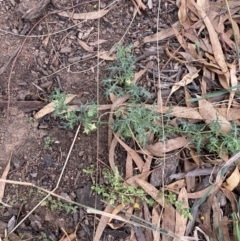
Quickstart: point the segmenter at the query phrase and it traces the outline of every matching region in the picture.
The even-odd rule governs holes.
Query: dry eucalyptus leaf
[[[78,38],[78,42],[81,47],[85,50],[89,52],[93,52],[93,47],[88,46],[85,42],[79,39]]]
[[[98,224],[95,235],[93,241],[99,241],[106,226],[108,222],[109,218],[110,217],[105,216],[101,216],[101,217]],[[114,209],[112,206],[108,205],[104,210],[104,212],[108,213],[112,213]]]
[[[111,54],[108,52],[101,52],[97,53],[96,57],[97,55],[100,59],[112,61],[114,60],[116,56],[112,54]]]
[[[182,79],[182,80],[177,83],[175,83],[172,87],[171,91],[168,97],[168,100],[170,96],[181,87],[183,87],[191,83],[194,79],[198,77],[198,72],[201,70],[199,70],[193,73],[189,73],[185,75]]]
[[[215,59],[223,73],[226,79],[225,85],[222,87],[227,88],[229,88],[230,74],[228,69],[220,42],[217,34],[207,14],[195,1],[191,0],[191,4],[196,8],[199,16],[203,21],[207,28],[211,43],[212,43],[212,48]]]
[[[56,13],[60,16],[70,18],[77,20],[91,20],[100,18],[106,15],[109,11],[113,9],[113,7],[110,8],[106,10],[103,10],[94,12],[80,13],[76,13],[72,14],[71,12],[61,11],[63,12]]]
[[[175,234],[177,236],[184,236],[186,230],[187,222],[187,218],[186,218],[178,212],[176,212],[176,217]],[[184,208],[188,208],[189,206],[188,201],[187,192],[184,186],[179,193],[178,197],[178,201],[182,201],[183,202],[183,206]],[[177,239],[175,237],[173,241],[177,241]]]
[[[48,104],[39,111],[34,115],[34,118],[37,119],[41,118],[46,115],[53,112],[54,110],[54,101]],[[70,94],[70,95],[67,96],[65,101],[63,102],[66,104],[67,104],[72,101],[73,98],[77,96],[75,95]]]
[[[226,183],[223,184],[224,187],[231,191],[235,189],[238,185],[240,181],[240,177],[239,168],[237,165],[236,167],[232,174],[226,179]]]
[[[144,43],[153,42],[163,40],[170,37],[174,35],[174,33],[172,29],[173,28],[167,28],[169,29],[164,29],[157,33],[156,34],[145,37],[143,40]],[[178,29],[180,29],[180,27],[179,22],[177,22],[172,25],[174,26]],[[140,45],[140,42],[138,41],[136,41],[133,46],[134,47],[136,47]]]
[[[0,202],[1,202],[4,196],[5,184],[7,184],[3,181],[6,180],[8,173],[10,169],[10,162],[9,160],[2,174],[0,184]]]
[[[165,153],[170,152],[177,149],[187,146],[189,143],[189,142],[186,138],[182,137],[178,137],[173,139],[168,140],[164,143],[162,142],[158,142],[152,145],[150,145],[146,146],[147,151],[148,151],[153,155],[158,157],[162,157],[164,154]]]
[[[231,130],[231,125],[229,121],[219,112],[217,111],[211,103],[204,99],[198,101],[199,105],[199,112],[203,119],[207,124],[209,124],[213,121],[215,122],[217,121],[220,125],[220,129],[222,133],[229,133]],[[198,96],[197,96],[198,98],[200,97]]]

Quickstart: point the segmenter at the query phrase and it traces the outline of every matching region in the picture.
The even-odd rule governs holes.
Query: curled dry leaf
[[[232,212],[238,213],[238,200],[236,198],[235,194],[231,191],[225,188],[221,188],[222,191],[225,197],[229,200],[231,204]]]
[[[231,191],[235,189],[238,185],[240,181],[240,177],[239,168],[237,165],[236,167],[232,174],[227,178],[225,183],[222,185],[226,188]]]
[[[204,99],[198,101],[199,105],[199,112],[203,119],[207,124],[209,124],[213,121],[217,121],[220,125],[220,129],[222,133],[229,133],[231,130],[231,125],[229,121],[219,112],[214,107],[211,103]],[[197,97],[199,97],[198,95]]]
[[[177,83],[175,83],[172,87],[171,91],[168,97],[168,100],[170,96],[181,87],[183,87],[191,83],[194,79],[198,77],[198,72],[201,70],[199,70],[193,73],[189,73],[185,75],[182,79],[182,80]]]
[[[75,13],[73,14],[70,12],[63,11],[61,12],[56,13],[60,16],[69,18],[77,20],[91,20],[100,18],[104,16],[112,9],[114,8],[112,7],[106,10],[103,10],[94,12],[80,13]]]
[[[115,148],[118,142],[116,138],[114,137],[112,140],[109,150],[109,164],[112,170],[114,171],[116,168],[115,162],[114,160],[114,156]]]
[[[160,157],[164,155],[164,153],[173,151],[174,150],[187,146],[189,143],[189,142],[186,138],[182,137],[178,137],[173,139],[168,140],[164,143],[162,142],[158,142],[152,145],[150,145],[146,146],[146,148],[151,154],[155,156]]]

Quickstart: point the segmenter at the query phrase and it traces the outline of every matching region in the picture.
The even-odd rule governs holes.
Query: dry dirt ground
[[[78,43],[79,36],[84,42],[92,42],[97,41],[99,28],[99,38],[107,41],[100,45],[100,51],[108,51],[123,38],[124,46],[132,43],[156,32],[157,28],[157,1],[153,1],[153,9],[147,9],[133,19],[134,13],[134,6],[131,0],[116,1],[116,6],[99,20],[81,21],[59,16],[54,11],[78,5],[70,10],[78,13],[95,11],[98,6],[96,1],[65,1],[59,0],[45,1],[11,0],[9,1],[0,1],[0,54],[0,67],[2,67],[0,77],[0,111],[1,116],[0,129],[0,172],[2,173],[9,159],[11,159],[11,167],[8,175],[8,179],[17,181],[30,182],[46,189],[51,190],[55,187],[64,164],[76,130],[66,130],[61,127],[61,123],[50,115],[36,121],[32,118],[35,113],[49,102],[49,96],[56,87],[67,93],[78,95],[74,103],[79,104],[97,100],[97,82],[107,76],[109,72],[107,67],[113,65],[112,61],[102,61],[98,68],[98,64],[96,56],[97,44],[93,48],[92,54],[85,50]],[[103,127],[100,131],[100,141],[97,154],[97,134],[84,135],[81,130],[77,137],[76,142],[56,193],[67,196],[73,200],[94,207],[96,198],[91,191],[91,178],[81,170],[97,162],[97,156],[102,161],[107,163],[107,129]],[[49,205],[38,207],[20,226],[11,240],[20,240],[23,233],[25,240],[59,240],[64,231],[69,234],[73,233],[78,224],[76,240],[92,240],[95,217],[86,214],[83,208],[72,214],[68,214],[64,208],[58,208],[52,213]],[[3,238],[4,229],[13,216],[18,224],[43,196],[34,189],[25,186],[13,185],[6,185],[3,202],[12,206],[8,208],[0,208],[0,234]],[[159,27],[165,28],[174,22],[176,13],[176,7],[167,1],[162,6]],[[129,235],[128,227],[117,230],[106,229],[103,239],[108,240],[122,240]],[[5,65],[12,57],[16,57],[15,52],[21,45],[32,28],[31,37],[28,37],[14,63],[14,58],[5,69]],[[147,44],[135,49],[135,54],[139,58],[151,45]],[[109,103],[103,94],[103,90],[100,84],[99,93],[99,98],[101,105]],[[147,80],[145,84],[153,93],[155,90],[154,84]],[[101,9],[114,2],[113,1],[106,0],[101,2]],[[46,147],[47,138],[54,140],[50,147]],[[45,8],[35,8],[40,1],[42,5],[47,4]],[[102,204],[98,201],[97,209],[102,209]],[[124,153],[119,150],[119,161]],[[97,69],[99,70],[99,79],[97,79]],[[34,9],[30,14],[28,10]],[[43,19],[48,13],[52,13]]]

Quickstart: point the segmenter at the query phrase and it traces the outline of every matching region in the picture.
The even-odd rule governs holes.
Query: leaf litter
[[[233,102],[238,96],[238,89],[233,87],[238,84],[237,66],[233,58],[231,63],[223,47],[224,42],[232,50],[239,42],[239,25],[234,20],[231,32],[227,31],[229,16],[224,12],[224,8],[214,8],[221,1],[217,1],[214,5],[206,0],[198,1],[189,0],[180,2],[178,13],[179,21],[173,24],[172,28],[162,30],[158,33],[144,38],[142,43],[147,43],[174,38],[182,48],[178,53],[165,47],[168,57],[179,66],[185,66],[186,70],[179,81],[173,84],[171,91],[166,101],[168,105],[158,106],[146,103],[145,107],[150,110],[154,109],[157,115],[175,122],[172,126],[172,132],[167,138],[163,136],[160,140],[154,137],[153,142],[144,147],[140,146],[135,137],[131,138],[134,144],[130,146],[126,140],[109,128],[108,137],[110,167],[113,171],[117,166],[114,159],[117,145],[121,145],[127,153],[126,164],[126,175],[125,184],[137,188],[142,188],[155,202],[154,207],[148,207],[153,216],[149,221],[153,228],[152,233],[147,235],[155,240],[196,240],[202,238],[201,233],[207,239],[221,240],[218,235],[219,228],[228,240],[234,229],[227,226],[232,223],[231,214],[239,212],[236,188],[239,188],[240,177],[238,159],[238,154],[240,150],[240,142],[236,153],[226,152],[227,159],[223,159],[220,154],[212,151],[206,146],[209,144],[207,139],[199,140],[195,143],[190,142],[192,137],[204,131],[210,133],[209,138],[213,148],[215,144],[229,150],[230,135],[234,135],[233,141],[238,142],[238,125],[233,122],[240,119],[239,108],[234,107]],[[162,172],[166,172],[165,159],[169,152],[176,157],[180,152],[182,164],[177,170],[179,174],[184,174],[184,178],[156,188],[149,182],[149,178],[154,168],[151,164],[153,160],[157,162],[160,157],[164,157],[160,164]],[[188,219],[181,213],[176,211],[176,205],[180,202],[183,208],[191,208],[192,201],[197,204],[191,212],[196,212],[201,218],[201,205],[208,202],[213,215],[209,217],[211,225],[204,227],[204,220],[194,220],[196,227],[188,230],[194,238],[185,237],[187,228]],[[196,186],[201,184],[202,173],[198,172],[193,176],[190,191],[187,182],[188,176],[183,172],[190,171],[188,168],[183,168],[186,157],[190,159],[193,167],[203,169],[218,166],[219,170],[216,174],[212,173],[207,176],[209,182],[199,190]],[[111,109],[108,122],[109,126],[114,122],[114,111],[122,105],[131,106],[129,100],[131,95],[127,94],[118,98],[115,95],[113,104],[106,106],[102,106],[102,109]],[[203,98],[209,92],[214,90],[208,87],[214,83],[218,86],[218,90],[222,88],[228,96],[228,105],[219,106],[212,99],[213,95]],[[65,12],[57,13],[61,16],[76,19],[95,19],[100,18],[107,14],[112,8],[95,12],[73,14]],[[172,99],[172,95],[179,93],[181,89],[185,89],[185,103],[191,98],[197,98],[196,106],[186,104],[179,107]],[[184,135],[176,136],[174,132],[179,125],[186,129],[191,127],[186,123],[202,124],[201,129],[189,130],[192,134],[189,138]],[[99,241],[104,230],[111,220],[106,216],[102,216],[97,227],[94,240]],[[207,81],[206,85],[202,82],[202,89],[197,93],[192,90],[193,84],[203,77],[204,72],[211,76],[216,76],[211,81]],[[231,206],[230,214],[226,213],[224,207],[220,205],[217,194],[220,190],[226,196]],[[34,118],[38,119],[54,111],[54,101],[35,114]],[[104,211],[115,215],[123,212],[124,206],[120,204],[117,208],[107,205]],[[146,68],[136,73],[133,81],[137,83],[147,72],[150,67],[146,64]],[[78,40],[80,46],[91,53],[95,43],[88,44],[81,40]],[[107,60],[113,60],[117,57],[104,52],[98,54],[99,58]],[[173,204],[163,195],[169,192],[174,193],[178,196]],[[230,7],[236,5],[231,17],[235,18],[240,8],[236,1],[232,1]],[[136,0],[136,4],[143,10],[147,7],[140,0]],[[128,218],[135,218],[137,208],[130,211]],[[70,94],[65,103],[69,103],[75,96]],[[140,203],[139,208],[146,207],[140,200],[136,200],[136,204]],[[0,200],[3,196],[4,186],[1,181],[1,191]],[[217,137],[213,139],[211,130],[217,132]],[[226,142],[221,142],[216,138],[226,138]],[[235,33],[237,42],[230,40]],[[140,42],[135,42],[133,47],[139,46]],[[156,120],[156,125],[161,127],[161,123]],[[135,176],[133,165],[138,170]],[[229,171],[231,166],[235,166],[234,170]],[[198,154],[197,146],[202,150]],[[218,158],[220,162],[212,164]],[[219,34],[224,36],[219,41]],[[96,44],[104,43],[104,39]],[[175,56],[181,54],[181,59]],[[152,5],[150,0],[147,5]],[[7,173],[9,168],[3,171]],[[145,165],[148,160],[149,166]]]
[[[179,65],[185,65],[189,71],[184,74],[181,80],[175,83],[166,101],[172,104],[168,106],[163,106],[144,105],[149,109],[153,109],[163,117],[168,115],[172,118],[176,118],[177,122],[184,118],[187,122],[200,123],[205,123],[205,127],[196,131],[200,133],[206,128],[210,131],[216,131],[216,122],[219,135],[227,136],[232,135],[234,129],[238,132],[238,126],[232,127],[239,118],[236,107],[232,104],[237,94],[237,88],[228,91],[230,87],[237,85],[237,79],[236,64],[229,62],[222,44],[224,40],[232,50],[239,43],[239,27],[235,22],[232,26],[237,37],[238,42],[229,42],[234,33],[228,31],[228,39],[226,35],[226,27],[229,26],[228,18],[221,9],[216,10],[215,6],[210,1],[181,1],[178,13],[179,21],[173,25],[172,29],[165,29],[155,35],[144,37],[143,43],[153,42],[175,36],[185,52],[181,52],[181,59],[176,56],[177,52],[171,51],[166,47],[170,59]],[[190,172],[201,167],[202,171],[208,167],[212,167],[212,162],[219,167],[217,174],[206,174],[209,182],[206,186],[200,186],[201,182],[194,176],[185,178],[162,187],[166,191],[171,190],[178,195],[177,201],[182,202],[183,207],[192,209],[190,200],[195,200],[197,211],[195,215],[201,215],[201,206],[210,201],[213,214],[208,220],[213,224],[207,227],[198,220],[194,219],[192,228],[187,230],[188,234],[192,233],[196,240],[203,236],[208,240],[212,238],[219,241],[217,231],[220,222],[222,232],[228,237],[233,233],[225,227],[231,222],[231,214],[222,213],[225,207],[220,205],[216,194],[221,190],[225,190],[222,194],[236,198],[235,190],[239,185],[239,165],[237,164],[239,148],[232,153],[226,153],[224,157],[220,155],[212,155],[210,148],[200,153],[196,149],[196,144],[192,146],[191,137],[181,136],[174,136],[163,141],[155,141],[144,148],[149,156],[155,160],[167,155],[168,151],[172,154],[180,153],[193,160],[185,163],[192,163],[192,169],[185,169]],[[145,158],[140,161],[141,155],[136,154],[136,150],[143,155],[144,151],[136,142],[135,151],[120,139],[121,135],[115,135],[114,139],[109,136],[110,140],[114,140],[115,147],[117,140],[127,151],[126,170],[128,180],[134,179],[134,186],[138,185],[160,205],[160,209],[156,206],[152,208],[152,225],[161,227],[170,234],[159,236],[156,231],[152,233],[153,240],[181,240],[186,234],[188,219],[175,210],[175,206],[161,196],[159,190],[150,184],[145,175],[141,179],[142,168]],[[229,99],[228,104],[219,106],[213,100],[215,94],[210,94],[206,99],[201,97],[211,92],[210,82],[203,79],[204,75],[215,78],[211,80],[217,83],[219,89],[225,89]],[[172,95],[183,88],[185,92],[185,103],[194,96],[198,103],[184,106],[177,106],[171,103]],[[201,84],[202,88],[197,94],[191,91],[190,87],[198,78],[202,78]],[[132,178],[132,159],[138,168],[139,178]],[[145,69],[138,72],[138,80],[149,70]],[[201,149],[207,146],[207,140],[203,140]],[[240,137],[236,135],[232,140],[237,142]],[[234,164],[230,158],[236,154]],[[225,36],[220,42],[219,34]],[[130,106],[129,99],[125,99],[126,104]],[[134,47],[139,46],[140,42],[135,42]],[[224,149],[223,144],[215,143]],[[234,171],[228,168],[235,165]],[[216,140],[209,136],[212,143]],[[191,143],[191,152],[187,152]],[[112,115],[110,122],[115,121]],[[234,18],[235,10],[230,18]],[[237,3],[231,1],[231,6]],[[236,207],[231,211],[236,213]],[[215,163],[215,159],[221,160]],[[170,235],[175,234],[178,238]],[[199,172],[199,176],[204,175]]]

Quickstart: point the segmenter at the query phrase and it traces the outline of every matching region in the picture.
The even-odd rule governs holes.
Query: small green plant
[[[73,110],[71,110],[69,106],[65,103],[65,101],[68,96],[67,94],[61,93],[59,89],[55,89],[55,91],[52,95],[51,98],[54,102],[54,118],[59,117],[63,122],[64,127],[66,128],[73,129],[75,125],[81,122],[83,124],[84,128],[84,133],[88,134],[93,131],[97,130],[98,120],[97,116],[98,114],[98,107],[95,103],[91,103],[83,104],[79,107],[78,107]]]
[[[137,188],[137,189],[131,186],[127,186],[123,181],[117,169],[113,171],[111,171],[107,169],[103,170],[103,176],[106,180],[109,183],[105,185],[95,183],[93,179],[92,191],[93,189],[97,194],[102,195],[103,198],[107,200],[110,204],[116,204],[114,205],[128,203],[135,204],[137,198],[143,201],[146,201],[149,205],[153,205],[154,201],[146,195],[145,191],[143,189]],[[91,168],[83,171],[87,173],[88,173],[92,175],[93,171]]]
[[[147,143],[149,135],[152,133],[155,135],[162,135],[162,129],[160,123],[161,117],[156,113],[154,109],[147,109],[144,104],[140,105],[134,105],[123,108],[118,109],[115,113],[115,119],[112,127],[114,131],[119,133],[121,137],[125,139],[132,137],[133,133],[137,140],[140,145],[145,146]]]
[[[118,132],[123,139],[130,138],[134,136],[140,145],[144,147],[147,143],[150,134],[153,134],[156,141],[166,141],[169,139],[180,136],[185,136],[196,148],[197,152],[206,151],[212,154],[216,154],[221,157],[226,154],[233,155],[240,151],[240,138],[239,129],[236,124],[232,123],[231,132],[226,134],[221,131],[221,127],[218,121],[212,121],[208,126],[204,123],[198,123],[196,124],[190,123],[182,119],[178,119],[179,123],[174,126],[170,125],[170,117],[169,115],[163,120],[164,126],[162,126],[161,116],[157,114],[154,105],[152,109],[147,109],[144,104],[139,105],[133,104],[126,107],[121,107],[114,112],[115,119],[112,128],[116,132]]]
[[[130,94],[130,99],[133,103],[133,101],[138,101],[142,98],[148,98],[150,97],[150,93],[145,89],[133,83],[134,77],[134,69],[135,59],[133,55],[131,53],[131,46],[116,46],[117,52],[116,60],[117,64],[109,69],[113,72],[113,76],[106,79],[102,81],[103,84],[106,89],[106,94],[108,97],[111,93],[118,97],[122,96],[126,94]]]
[[[28,120],[28,122],[29,124],[34,122],[34,118],[33,117],[29,117]]]
[[[46,202],[43,203],[43,205],[48,206],[50,207],[51,211],[57,211],[55,210],[61,211],[59,210],[64,210],[68,213],[76,213],[78,209],[78,207],[70,204],[68,203],[63,202],[60,200],[58,200],[49,196]]]
[[[179,201],[177,200],[177,196],[171,192],[169,191],[168,193],[164,195],[165,202],[170,204],[174,206],[176,208],[176,212],[177,210],[183,217],[188,218],[191,220],[193,219],[192,215],[191,215],[189,207],[188,208],[184,207],[184,203],[183,201]]]
[[[49,149],[52,144],[53,144],[55,140],[53,139],[49,136],[47,136],[47,138],[46,136],[44,140],[45,144],[44,147],[47,149]]]

